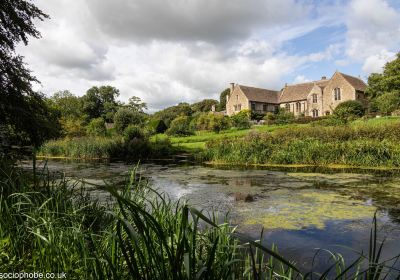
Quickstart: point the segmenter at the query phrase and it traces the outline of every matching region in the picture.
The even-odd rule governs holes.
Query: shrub
[[[144,122],[146,117],[143,113],[126,108],[121,108],[115,113],[114,118],[114,122],[115,128],[118,133],[123,133],[124,130],[131,124],[139,126],[142,126]]]
[[[299,124],[305,124],[314,122],[318,120],[318,118],[314,118],[310,116],[300,116],[296,118],[295,119],[293,122]]]
[[[87,125],[86,130],[87,134],[93,136],[103,136],[106,134],[106,130],[105,123],[104,119],[100,117],[101,118],[96,118],[91,120],[89,124]]]
[[[310,125],[315,126],[337,126],[342,125],[346,123],[347,122],[333,115],[329,115],[331,116],[326,116],[318,118],[319,119],[313,118],[316,120]]]
[[[190,128],[190,118],[186,116],[179,116],[172,121],[170,126],[168,130],[165,132],[169,135],[182,136],[192,135],[194,133],[193,132]]]
[[[196,129],[199,130],[210,130],[210,123],[211,119],[210,118],[210,114],[204,113],[201,114],[196,117],[198,118],[194,118],[192,121],[193,124],[191,126]]]
[[[148,125],[149,130],[154,133],[158,134],[162,133],[166,133],[165,132],[168,128],[163,120],[159,119],[154,119],[156,120],[151,120]]]
[[[130,141],[134,139],[145,139],[145,134],[143,130],[143,129],[138,126],[134,125],[128,125],[128,127],[126,127],[123,133],[125,141]]]
[[[279,108],[278,112],[275,116],[275,123],[278,124],[286,124],[293,123],[295,119],[293,113],[289,112],[283,108]]]
[[[86,132],[85,128],[83,124],[83,120],[79,119],[69,119],[61,118],[60,122],[62,129],[63,134],[68,138],[79,137],[85,136]]]
[[[270,125],[275,124],[276,116],[276,114],[269,112],[264,116],[264,118],[263,119],[267,125]]]
[[[231,126],[229,117],[228,117],[221,115],[211,114],[211,116],[210,129],[218,133],[223,130],[229,129]]]
[[[251,124],[250,123],[250,111],[248,110],[243,110],[238,113],[232,116],[231,115],[231,119],[233,126],[239,129],[245,129],[250,128]]]
[[[393,92],[384,93],[376,99],[376,105],[381,113],[387,115],[400,108],[400,96],[399,92],[397,92],[393,91]]]
[[[265,115],[266,114],[254,112],[252,110],[251,115],[251,120],[254,120],[259,121],[263,119]]]
[[[195,124],[196,129],[201,130],[208,130],[213,131],[218,133],[222,130],[230,129],[231,125],[229,117],[224,116],[222,115],[211,113],[205,113],[200,115],[197,117],[199,118],[192,120],[196,122],[196,126]]]
[[[355,119],[363,116],[365,112],[363,105],[358,101],[353,100],[349,100],[341,103],[335,108],[334,112],[334,116],[344,121],[354,120]]]

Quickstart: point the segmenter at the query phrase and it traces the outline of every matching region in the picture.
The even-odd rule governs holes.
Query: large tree
[[[94,86],[95,87],[90,88],[82,98],[82,105],[83,111],[86,117],[88,122],[92,119],[101,117],[108,122],[112,122],[114,115],[118,109],[121,105],[116,99],[119,95],[119,91],[117,88],[110,86],[102,86],[98,87]]]
[[[188,103],[179,103],[178,105],[169,107],[155,113],[152,117],[154,119],[159,119],[163,120],[165,124],[169,127],[170,124],[172,120],[179,116],[190,116],[194,113],[191,107]]]
[[[219,111],[223,111],[226,110],[226,101],[227,97],[230,93],[230,89],[228,88],[226,89],[220,93],[220,98],[219,107]]]
[[[201,101],[193,104],[191,106],[192,111],[195,112],[210,112],[213,105],[217,106],[218,105],[218,101],[213,99],[205,99]]]
[[[385,65],[384,70],[382,74],[373,73],[369,76],[368,81],[368,86],[366,90],[367,96],[372,100],[386,93],[395,92],[400,93],[400,53],[398,53],[396,59],[390,62]]]
[[[129,98],[128,103],[126,106],[127,107],[134,111],[141,112],[143,113],[147,108],[147,104],[140,99],[139,97],[133,96]]]
[[[82,116],[82,99],[74,95],[68,90],[60,91],[54,93],[52,97],[48,99],[48,103],[56,110],[58,111],[61,118],[66,119],[80,119]]]
[[[30,1],[18,0],[1,0],[0,9],[0,124],[3,134],[7,134],[7,137],[12,137],[13,144],[31,144],[38,147],[45,139],[55,136],[58,130],[57,121],[54,114],[48,107],[42,95],[32,89],[32,83],[38,82],[27,68],[23,61],[23,57],[15,53],[16,45],[21,42],[27,46],[29,37],[39,38],[40,34],[33,24],[33,20],[43,20],[48,17]]]

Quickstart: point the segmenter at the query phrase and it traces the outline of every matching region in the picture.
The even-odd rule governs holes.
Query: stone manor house
[[[336,71],[330,79],[323,77],[318,81],[289,85],[287,85],[279,91],[251,87],[232,83],[230,89],[230,94],[227,98],[226,109],[226,114],[230,116],[242,110],[247,109],[257,113],[277,112],[279,107],[285,108],[286,110],[291,112],[296,116],[307,116],[316,117],[330,115],[338,104],[344,101],[353,100],[359,100],[366,108],[367,102],[365,95],[366,84],[361,79],[341,73]]]

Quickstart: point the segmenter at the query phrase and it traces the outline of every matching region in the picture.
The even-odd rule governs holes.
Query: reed
[[[376,219],[371,230],[370,250],[368,255],[360,254],[359,258],[347,265],[340,255],[331,253],[331,266],[327,271],[302,273],[294,264],[281,256],[275,247],[269,248],[259,241],[254,241],[238,233],[226,220],[222,223],[217,223],[218,217],[211,213],[207,215],[189,206],[183,201],[174,202],[165,194],[160,193],[150,187],[147,182],[137,178],[134,169],[122,190],[112,186],[107,186],[110,196],[110,203],[100,203],[92,199],[83,191],[82,182],[72,183],[61,177],[52,180],[49,173],[43,172],[38,175],[38,180],[33,184],[28,176],[17,169],[0,163],[1,194],[0,199],[0,271],[23,271],[66,272],[69,279],[379,279],[400,277],[396,264],[398,257],[385,262],[380,259],[384,243],[378,243]]]
[[[38,156],[47,157],[61,157],[79,159],[124,159],[128,160],[150,158],[152,157],[157,158],[171,155],[175,151],[168,138],[157,138],[150,142],[146,139],[137,139],[127,140],[115,135],[114,137],[86,137],[67,139],[69,138],[49,141],[42,146],[38,152]]]
[[[400,146],[397,140],[400,135],[400,124],[394,123],[382,126],[370,126],[359,124],[355,126],[317,127],[289,128],[275,131],[271,133],[263,133],[251,132],[245,138],[226,139],[208,142],[203,155],[205,159],[213,161],[231,164],[301,164],[324,165],[334,164],[369,167],[400,167]]]

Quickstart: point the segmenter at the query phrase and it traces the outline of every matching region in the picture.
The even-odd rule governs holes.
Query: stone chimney
[[[326,76],[322,76],[321,79],[322,80],[326,80],[327,79]]]
[[[232,93],[234,89],[235,83],[230,83],[230,95]]]

